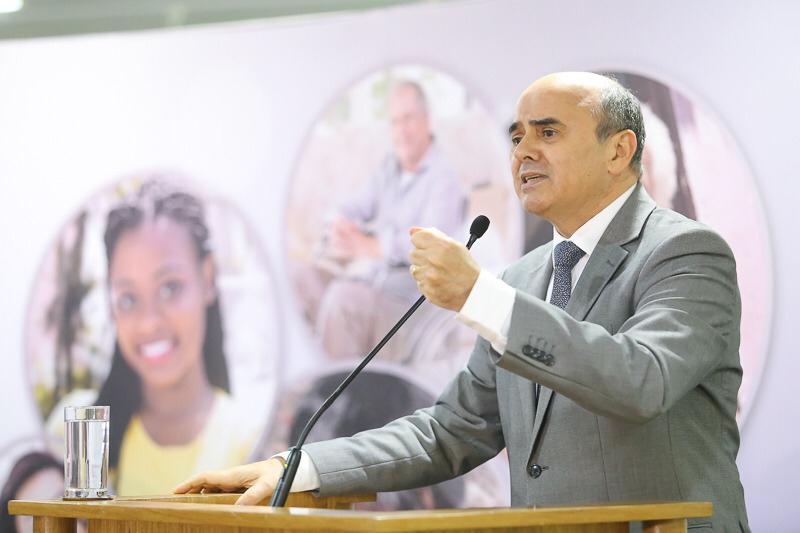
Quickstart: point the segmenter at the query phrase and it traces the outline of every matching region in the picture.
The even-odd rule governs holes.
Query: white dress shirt
[[[456,317],[460,321],[474,330],[482,337],[490,342],[494,350],[501,354],[505,351],[515,298],[516,290],[489,272],[482,270],[465,303]],[[576,230],[569,239],[586,253],[572,269],[572,287],[576,286],[577,282],[597,244],[611,221],[634,190],[635,185],[627,190],[610,204]],[[567,239],[559,234],[554,226],[552,247]],[[549,301],[553,286],[553,276],[551,275],[545,300]]]
[[[516,290],[489,272],[482,270],[465,303],[456,317],[460,321],[474,330],[482,337],[490,342],[494,350],[502,354],[505,350],[515,298]],[[608,226],[635,188],[634,185],[576,230],[569,239],[586,253],[572,269],[572,286],[575,286],[590,257]],[[319,474],[308,454],[303,454],[290,492],[314,490],[320,487]],[[554,227],[552,247],[567,239],[560,235]],[[553,276],[551,275],[546,296],[549,302],[553,286]],[[286,460],[288,452],[277,455]]]
[[[315,490],[320,487],[320,480],[318,472],[308,454],[302,453],[301,457],[290,492],[299,492]],[[286,451],[272,457],[281,457],[285,465],[290,452]]]

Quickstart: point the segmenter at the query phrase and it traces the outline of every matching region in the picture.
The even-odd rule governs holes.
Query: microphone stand
[[[423,294],[418,299],[354,370],[347,376],[337,388],[325,401],[309,420],[302,431],[295,445],[290,448],[288,457],[285,463],[283,472],[276,486],[270,502],[270,507],[284,507],[298,468],[302,454],[301,448],[304,444],[309,433],[321,416],[332,404],[363,369],[378,353],[382,348],[421,305],[427,299]],[[484,218],[486,222],[482,230],[475,231],[475,227],[478,217],[472,226],[469,239],[466,248],[470,249],[474,243],[488,228],[488,219]]]

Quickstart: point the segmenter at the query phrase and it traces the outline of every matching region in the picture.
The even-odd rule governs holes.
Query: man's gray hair
[[[642,156],[646,134],[639,100],[634,96],[632,92],[623,86],[611,76],[605,76],[612,81],[600,91],[599,102],[593,102],[592,111],[597,119],[596,136],[601,143],[614,134],[627,129],[632,130],[636,137],[637,145],[629,166],[640,178],[642,174]]]

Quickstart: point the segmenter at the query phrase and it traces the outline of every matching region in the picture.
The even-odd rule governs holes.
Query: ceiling
[[[22,10],[14,13],[0,14],[0,39],[14,39],[61,35],[139,30],[231,21],[373,9],[404,4],[429,3],[436,0],[26,0]]]

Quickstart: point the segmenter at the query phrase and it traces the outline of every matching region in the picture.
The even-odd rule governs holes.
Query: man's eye
[[[547,128],[542,131],[542,136],[546,138],[550,138],[554,137],[557,133],[557,131],[553,129],[549,128]]]
[[[521,141],[522,137],[520,136],[515,136],[511,138],[511,144],[514,146],[518,145]]]
[[[182,288],[182,283],[176,280],[172,280],[166,282],[162,284],[159,290],[159,295],[162,300],[169,300],[177,296],[180,292]]]

